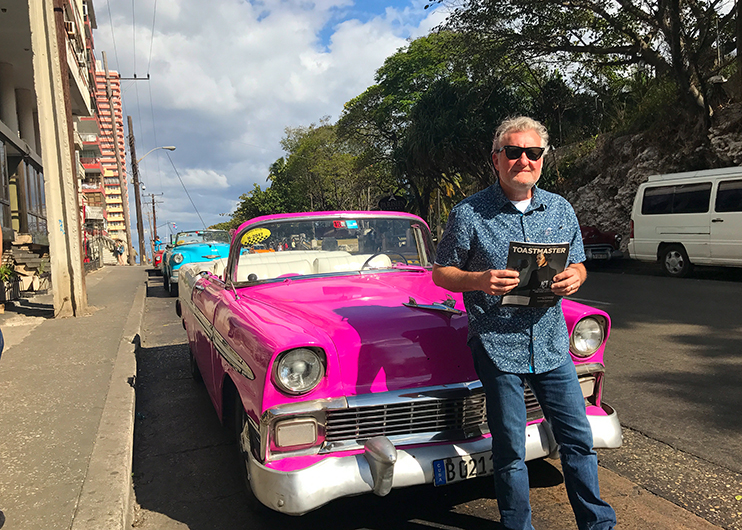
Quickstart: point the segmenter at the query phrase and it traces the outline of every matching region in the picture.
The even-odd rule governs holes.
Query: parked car
[[[690,274],[694,265],[705,265],[742,267],[742,167],[729,167],[716,169],[650,176],[647,182],[641,184],[636,193],[631,216],[631,233],[628,248],[631,257],[640,261],[660,263],[664,272],[671,277],[683,277]]]
[[[173,247],[166,252],[163,262],[164,287],[173,296],[177,296],[178,286],[179,270],[185,263],[211,261],[228,256],[230,239],[229,233],[223,230],[203,230],[177,232]]]
[[[153,266],[157,274],[162,274],[161,265],[165,249],[163,247],[162,249],[155,251],[153,258]]]
[[[599,228],[591,226],[581,226],[582,239],[586,257],[587,260],[607,260],[624,257],[620,247],[622,236],[616,232],[612,231],[603,232]]]
[[[181,267],[180,294],[175,308],[186,330],[194,379],[203,383],[221,421],[235,433],[249,498],[282,513],[301,515],[340,497],[370,492],[383,496],[393,488],[422,484],[444,485],[492,473],[491,443],[487,425],[483,389],[476,375],[466,341],[468,324],[461,295],[436,287],[431,278],[435,252],[428,226],[418,216],[397,212],[319,212],[263,216],[244,223],[236,232],[228,258]],[[623,439],[616,412],[602,400],[604,345],[610,331],[610,319],[606,312],[564,299],[563,307],[571,337],[570,350],[583,390],[596,448],[619,447]],[[532,392],[526,391],[528,418],[526,456],[528,460],[557,455],[558,446]],[[255,253],[256,243],[274,251]]]

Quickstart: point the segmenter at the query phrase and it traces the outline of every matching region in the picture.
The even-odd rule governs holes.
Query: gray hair
[[[523,132],[532,130],[538,134],[541,139],[541,146],[546,149],[544,154],[548,151],[549,147],[548,143],[549,137],[546,127],[541,123],[527,116],[510,117],[504,120],[497,129],[494,136],[492,147],[492,153],[493,155],[499,151],[503,137],[514,132]]]

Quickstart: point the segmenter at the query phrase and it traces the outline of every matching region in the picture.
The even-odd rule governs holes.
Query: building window
[[[5,143],[0,142],[0,222],[3,228],[12,228],[11,223],[11,212],[9,186],[9,174],[7,162]]]
[[[44,192],[43,174],[32,165],[24,161],[25,167],[26,189],[26,203],[29,232],[34,232],[47,233],[46,212],[46,206]]]
[[[87,201],[89,206],[97,206],[99,207],[103,205],[103,199],[102,194],[98,193],[88,193],[90,194],[86,194]]]

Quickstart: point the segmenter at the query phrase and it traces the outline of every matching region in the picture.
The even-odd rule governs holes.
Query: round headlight
[[[321,358],[315,351],[305,348],[300,348],[283,353],[276,362],[274,373],[274,380],[277,386],[285,392],[292,394],[302,394],[310,391],[318,385],[324,375],[324,366]]]
[[[591,317],[586,317],[578,322],[572,333],[571,340],[571,349],[574,354],[580,357],[588,357],[597,351],[603,342],[605,336],[604,332],[604,328],[601,322],[595,318]]]
[[[174,253],[176,254],[173,254],[172,258],[174,262],[179,264],[183,262],[184,258],[184,256],[183,255],[179,253]]]

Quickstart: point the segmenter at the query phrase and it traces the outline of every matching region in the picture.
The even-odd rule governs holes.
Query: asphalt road
[[[679,279],[662,276],[655,265],[622,260],[589,267],[589,280],[579,292],[579,300],[605,310],[611,315],[613,327],[605,358],[608,376],[605,391],[606,400],[616,408],[626,433],[624,448],[602,454],[601,464],[724,528],[742,528],[742,345],[742,269],[697,267],[692,277]]]
[[[624,448],[600,451],[602,493],[617,509],[620,530],[742,528],[742,476],[734,454],[740,447],[739,391],[733,383],[739,376],[740,317],[733,312],[742,295],[742,274],[703,270],[699,278],[682,280],[663,278],[652,268],[626,262],[590,268],[590,279],[580,292],[580,299],[609,311],[614,321],[606,359],[608,367],[606,398],[618,411],[626,431]],[[174,299],[165,294],[160,277],[151,276],[145,313],[142,349],[138,357],[137,418],[135,433],[134,480],[137,509],[134,527],[146,530],[203,530],[241,528],[348,529],[498,529],[497,506],[489,477],[443,488],[421,487],[394,491],[384,499],[371,495],[338,500],[298,519],[266,511],[251,513],[245,505],[235,459],[236,447],[221,427],[205,390],[190,379],[185,334],[174,311]],[[535,529],[560,530],[574,526],[557,461],[530,462]]]

